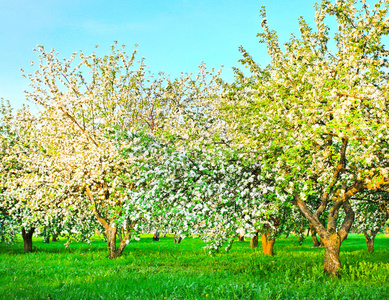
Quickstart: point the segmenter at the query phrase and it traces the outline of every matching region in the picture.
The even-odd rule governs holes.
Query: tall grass
[[[352,235],[342,244],[341,257],[343,265],[341,279],[328,278],[323,273],[324,248],[312,248],[310,237],[301,245],[292,237],[277,240],[275,247],[275,257],[264,256],[260,249],[251,249],[248,241],[235,243],[229,253],[222,252],[211,257],[203,249],[204,244],[201,240],[188,238],[183,240],[181,244],[174,244],[172,236],[163,238],[158,242],[153,242],[150,235],[145,235],[140,241],[129,243],[122,257],[115,260],[108,260],[107,255],[106,243],[98,239],[94,239],[91,244],[81,243],[71,243],[69,250],[64,247],[65,240],[55,243],[45,244],[38,240],[34,240],[35,252],[24,254],[21,241],[13,245],[0,244],[0,299],[7,299],[389,299],[389,239],[380,234],[376,239],[376,253],[367,253],[363,235]]]

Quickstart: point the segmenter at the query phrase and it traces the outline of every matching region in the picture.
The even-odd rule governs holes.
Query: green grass
[[[12,245],[0,244],[0,299],[242,299],[389,299],[389,239],[380,234],[376,239],[376,253],[367,253],[363,235],[352,235],[343,243],[341,251],[342,275],[340,279],[329,278],[323,275],[324,248],[311,248],[312,243],[310,237],[300,246],[295,238],[280,239],[276,241],[274,257],[264,256],[260,249],[251,249],[248,241],[235,243],[229,253],[222,252],[211,258],[202,248],[204,244],[201,240],[189,238],[183,240],[181,244],[174,244],[172,237],[161,238],[160,242],[153,242],[150,234],[137,242],[130,242],[121,258],[109,261],[105,243],[98,239],[93,240],[91,244],[81,243],[71,243],[69,250],[64,247],[65,240],[56,243],[44,244],[39,239],[34,240],[35,252],[24,254],[21,240]]]

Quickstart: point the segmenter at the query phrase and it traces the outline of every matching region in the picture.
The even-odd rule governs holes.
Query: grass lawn
[[[199,239],[186,238],[179,244],[174,244],[173,237],[169,236],[157,242],[152,241],[151,235],[145,235],[139,242],[131,242],[125,250],[123,256],[115,260],[109,260],[105,242],[95,238],[90,245],[85,243],[71,243],[69,249],[64,248],[65,238],[55,243],[45,244],[39,239],[34,240],[35,252],[24,254],[22,240],[12,245],[0,244],[0,299],[202,299],[389,299],[389,239],[382,235],[377,236],[375,246],[376,253],[367,253],[364,236],[351,234],[343,244],[341,249],[342,273],[341,279],[327,278],[323,273],[324,248],[311,248],[312,242],[310,237],[300,246],[294,237],[278,239],[275,245],[275,257],[263,256],[261,249],[251,249],[249,241],[235,242],[229,253],[221,252],[211,258],[202,248],[205,244]]]

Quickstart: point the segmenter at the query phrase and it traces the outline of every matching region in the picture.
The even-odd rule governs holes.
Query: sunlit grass
[[[341,257],[343,268],[341,279],[331,279],[323,275],[323,248],[313,248],[310,237],[300,246],[295,238],[291,237],[277,240],[274,257],[264,256],[260,249],[251,249],[248,241],[236,242],[229,253],[222,252],[211,258],[203,248],[202,240],[189,238],[183,240],[181,244],[174,244],[172,236],[161,238],[160,242],[153,242],[150,236],[146,236],[137,242],[130,242],[121,258],[109,261],[105,242],[95,238],[91,243],[71,243],[69,250],[64,247],[64,238],[59,242],[47,244],[38,239],[34,239],[35,253],[24,254],[21,240],[13,245],[0,244],[0,299],[191,299],[387,299],[389,294],[389,239],[380,234],[376,239],[376,253],[367,253],[363,236],[351,235],[342,245]]]

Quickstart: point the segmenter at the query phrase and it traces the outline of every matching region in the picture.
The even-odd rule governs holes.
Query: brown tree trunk
[[[273,256],[274,255],[273,250],[274,245],[275,241],[275,239],[268,239],[268,234],[270,234],[268,231],[267,233],[263,233],[261,237],[262,241],[262,246],[264,254],[267,255]]]
[[[348,200],[355,194],[364,189],[364,185],[359,182],[348,188],[346,192],[339,197],[333,202],[328,215],[327,224],[327,228],[324,227],[319,218],[319,217],[326,207],[328,200],[328,194],[324,192],[320,206],[313,215],[304,201],[299,197],[295,195],[295,204],[297,204],[300,210],[319,234],[321,243],[323,243],[325,248],[324,268],[325,274],[335,277],[339,277],[339,270],[341,266],[339,253],[341,244],[347,237],[354,220],[355,214]],[[347,139],[342,139],[342,160],[334,174],[336,179],[342,169],[342,164],[344,160],[347,143]],[[339,215],[339,210],[342,206],[345,213],[345,216],[341,225],[337,233],[337,222]]]
[[[239,235],[238,237],[238,241],[243,242],[245,241],[245,236],[243,235]]]
[[[174,237],[174,243],[180,243],[182,239],[180,235],[179,234],[175,234]]]
[[[321,241],[318,239],[316,230],[315,229],[312,225],[311,228],[311,234],[313,243],[313,247],[320,247],[321,245]]]
[[[58,240],[58,235],[57,234],[53,234],[52,237],[52,242],[57,242]]]
[[[341,268],[340,255],[341,238],[338,233],[334,232],[336,233],[328,234],[328,236],[322,238],[322,240],[324,244],[325,249],[324,268],[324,272],[329,275],[333,277],[339,277],[339,269]]]
[[[119,257],[122,253],[125,247],[128,243],[131,236],[131,231],[137,222],[130,225],[128,218],[126,224],[126,233],[122,235],[122,240],[120,241],[119,248],[116,248],[117,227],[109,225],[115,223],[115,219],[107,220],[101,215],[94,199],[94,196],[91,190],[86,186],[86,191],[88,196],[90,200],[93,205],[93,211],[98,221],[104,226],[105,230],[106,237],[109,250],[109,254],[110,260]],[[107,200],[109,197],[109,193],[106,193]]]
[[[44,243],[50,243],[50,235],[48,235],[44,237],[43,240]]]
[[[160,240],[159,237],[159,233],[157,230],[153,237],[153,241],[159,241]]]
[[[371,232],[369,235],[369,233],[365,231],[364,234],[367,245],[367,250],[370,252],[374,252],[374,243],[375,237],[377,233],[378,232]]]
[[[117,246],[116,248],[117,228],[115,227],[110,227],[106,230],[107,238],[107,242],[109,249],[110,254],[109,255],[110,259],[114,259],[120,257],[122,254],[124,249],[129,242],[130,236],[131,238],[131,233],[127,232],[127,233],[123,235],[118,248]]]
[[[251,248],[257,248],[258,246],[258,233],[257,231],[256,235],[251,238],[250,244]]]
[[[31,228],[27,233],[24,227],[22,227],[22,235],[24,243],[24,251],[27,252],[31,252],[33,251],[32,244],[32,238],[35,228]]]
[[[120,256],[118,252],[116,247],[117,229],[116,227],[109,227],[106,229],[107,245],[108,243],[109,253],[109,258],[112,259],[116,258]]]
[[[313,246],[316,247],[320,247],[320,243],[315,232],[315,234],[312,233]]]

